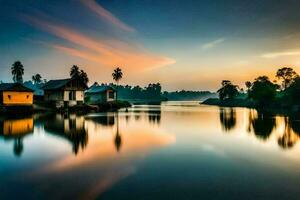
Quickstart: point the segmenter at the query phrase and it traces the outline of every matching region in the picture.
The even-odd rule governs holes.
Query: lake
[[[222,108],[211,106],[200,105],[196,102],[168,102],[161,105],[141,105],[117,112],[95,113],[86,115],[64,114],[37,114],[32,116],[4,117],[0,118],[0,199],[115,199],[119,200],[126,199],[240,199],[300,199],[300,121],[298,116],[286,117],[267,114],[244,108]]]

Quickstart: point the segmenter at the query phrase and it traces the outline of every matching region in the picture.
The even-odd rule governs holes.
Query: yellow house
[[[0,105],[5,106],[32,106],[33,104],[33,91],[22,84],[20,83],[3,83],[1,84],[0,85]]]

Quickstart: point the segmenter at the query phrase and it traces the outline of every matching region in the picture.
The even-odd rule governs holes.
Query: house
[[[44,100],[50,102],[54,102],[57,108],[58,107],[69,107],[77,105],[80,105],[84,103],[84,90],[88,89],[87,88],[87,85],[77,78],[68,78],[70,79],[51,80],[46,83],[41,89],[45,90],[44,91]]]
[[[85,99],[87,104],[95,104],[102,103],[111,102],[116,100],[116,91],[113,87],[105,85],[100,85],[102,86],[96,85],[94,83],[94,85],[89,88],[89,89],[85,91]]]
[[[4,83],[0,84],[0,105],[3,106],[32,106],[33,104],[33,90],[32,90],[29,88],[20,83]]]

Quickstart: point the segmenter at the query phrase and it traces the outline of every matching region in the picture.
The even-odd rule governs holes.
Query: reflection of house
[[[0,105],[9,106],[32,106],[33,102],[33,91],[30,89],[19,83],[3,83],[1,84],[0,85]]]
[[[89,120],[91,120],[95,123],[100,124],[104,126],[113,126],[115,123],[115,116],[110,114],[106,114],[108,115],[102,115],[90,117],[86,118]]]
[[[71,106],[77,105],[79,104],[83,104],[84,100],[84,90],[87,89],[87,85],[84,83],[79,79],[73,78],[68,79],[52,80],[51,80],[46,83],[42,88],[44,91],[44,97],[45,101],[55,102],[56,106],[56,107]]]
[[[116,90],[112,87],[104,85],[100,86],[98,85],[94,85],[91,87],[86,91],[85,92],[85,97],[86,103],[91,104],[95,104],[107,102],[111,102],[116,100]]]
[[[83,149],[87,144],[88,139],[88,135],[86,131],[84,126],[85,120],[83,116],[77,116],[74,114],[66,116],[61,114],[55,114],[57,115],[50,116],[45,122],[45,130],[50,133],[61,137],[66,139],[72,143],[74,152],[76,155],[80,147]]]
[[[22,139],[27,135],[33,133],[33,118],[26,118],[22,119],[8,119],[0,120],[0,136],[5,140],[13,140],[14,142],[14,151],[15,155],[20,156],[23,150],[23,144]]]

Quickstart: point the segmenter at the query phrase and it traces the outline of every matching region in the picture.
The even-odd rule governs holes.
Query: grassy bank
[[[108,102],[102,103],[95,105],[98,107],[98,111],[102,111],[117,110],[122,108],[126,108],[131,107],[131,104],[127,101],[117,100],[119,101]]]
[[[255,102],[248,99],[239,98],[229,99],[221,100],[217,98],[209,98],[201,103],[201,104],[208,105],[214,105],[226,107],[243,107],[254,108],[256,107]]]

